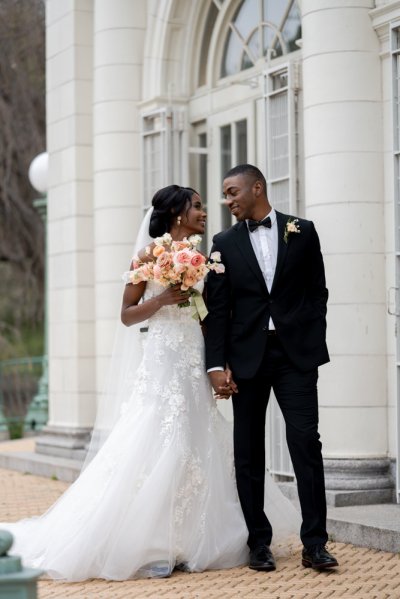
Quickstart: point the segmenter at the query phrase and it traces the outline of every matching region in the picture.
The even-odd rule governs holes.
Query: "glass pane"
[[[271,48],[274,41],[276,37],[276,30],[275,30],[271,27],[267,25],[263,25],[263,54],[264,56],[267,52],[268,48]]]
[[[270,147],[271,157],[269,178],[274,179],[288,176],[289,172],[289,146],[288,123],[288,104],[287,91],[271,97],[269,103],[269,123]]]
[[[214,3],[211,3],[207,17],[204,30],[202,43],[200,57],[199,72],[198,85],[200,86],[206,84],[206,74],[208,59],[210,42],[212,34],[214,24],[216,20],[218,15],[218,11]]]
[[[274,45],[272,55],[273,58],[278,57],[283,55],[283,50],[280,42],[279,39],[278,39]]]
[[[396,132],[395,141],[395,149],[397,152],[400,148],[400,56],[396,55],[395,60],[396,61],[395,66],[396,71],[395,75],[394,90],[394,99],[395,121]]]
[[[231,30],[228,37],[225,47],[224,51],[224,55],[222,63],[221,73],[221,77],[231,75],[241,70],[242,48],[242,44],[236,33]]]
[[[272,87],[273,91],[276,91],[280,89],[284,88],[288,86],[288,73],[289,72],[285,71],[284,72],[273,74],[271,78],[272,80]]]
[[[154,194],[161,186],[161,162],[162,158],[161,151],[161,147],[162,139],[161,134],[155,134],[144,137],[144,164],[145,178],[144,201],[145,206],[151,206],[151,200]]]
[[[227,125],[220,128],[221,133],[221,186],[226,172],[231,168],[232,162],[232,148],[231,129],[231,125]]]
[[[231,168],[232,164],[232,142],[231,125],[227,125],[220,128],[221,133],[221,189],[224,177],[227,171]],[[229,228],[231,225],[231,215],[229,209],[223,204],[221,207],[221,226],[223,230]]]
[[[236,164],[243,164],[247,163],[247,120],[237,121],[236,126]]]
[[[261,57],[260,51],[259,34],[259,30],[257,29],[252,35],[250,39],[248,44],[253,56],[257,58]]]
[[[282,33],[283,38],[286,45],[286,52],[291,52],[299,49],[296,44],[296,40],[301,39],[302,34],[301,25],[301,17],[299,8],[296,1],[292,7],[286,20],[285,24],[283,28]]]
[[[256,27],[259,21],[258,0],[245,0],[240,6],[235,16],[232,21],[240,34],[240,36],[236,32],[230,29],[224,51],[221,70],[222,77],[236,73],[254,65],[245,52],[243,56],[243,43],[240,37],[246,40],[254,27]]]
[[[257,0],[243,0],[232,22],[237,30],[237,32],[230,29],[227,36],[221,68],[221,77],[233,74],[253,66],[253,61],[267,54],[268,49],[273,49],[272,58],[297,50],[296,40],[301,39],[301,14],[297,0],[265,0],[261,3]],[[262,39],[263,49],[260,48],[260,39],[258,29],[259,23],[263,23]],[[247,43],[251,52],[250,57],[246,52],[243,46]],[[278,36],[279,32],[282,37],[281,41]]]
[[[289,191],[289,181],[290,180],[286,179],[281,181],[273,183],[269,185],[268,194],[270,201],[271,205],[277,210],[286,213],[290,212]]]
[[[244,50],[242,57],[241,65],[241,69],[238,69],[238,71],[243,70],[245,70],[254,66],[254,63],[253,62],[246,52]]]
[[[263,22],[268,21],[273,24],[278,28],[280,27],[285,13],[287,9],[288,4],[288,0],[263,0],[263,13],[262,18]],[[290,0],[289,3],[292,1]]]
[[[198,191],[202,200],[205,209],[207,210],[207,164],[208,156],[205,154],[199,154],[198,159],[199,163],[198,167],[199,169],[199,186]],[[207,226],[205,232],[202,237],[201,250],[203,253],[208,254],[209,249],[208,244]],[[206,132],[198,135],[199,146],[203,148],[207,148],[207,136]]]
[[[237,13],[233,21],[235,25],[242,37],[246,40],[250,34],[253,28],[257,26],[260,19],[259,10],[259,4],[258,0],[245,0],[242,4]]]

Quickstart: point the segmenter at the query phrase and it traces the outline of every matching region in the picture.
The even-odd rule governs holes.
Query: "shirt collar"
[[[271,223],[271,227],[273,227],[277,219],[276,212],[274,208],[272,206],[271,209],[262,219],[259,220],[262,220],[268,216],[270,217]],[[246,225],[248,228],[248,219],[246,219]]]

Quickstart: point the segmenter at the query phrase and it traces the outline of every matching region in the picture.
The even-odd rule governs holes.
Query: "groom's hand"
[[[218,371],[218,370],[209,372],[210,381],[215,393],[216,399],[227,399],[231,397],[232,393],[237,393],[237,386],[233,380],[231,371],[228,368],[223,371]]]
[[[229,385],[232,393],[238,393],[238,388],[232,377],[232,371],[228,368],[230,367],[226,367],[225,372],[226,377],[226,381],[227,385]]]

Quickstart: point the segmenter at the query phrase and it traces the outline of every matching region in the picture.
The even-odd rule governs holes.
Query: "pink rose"
[[[184,249],[179,251],[174,254],[174,263],[177,264],[188,264],[191,262],[191,258],[192,256],[191,252],[186,249]]]
[[[190,262],[192,266],[197,267],[205,263],[205,259],[203,255],[199,253],[195,253],[192,257]]]

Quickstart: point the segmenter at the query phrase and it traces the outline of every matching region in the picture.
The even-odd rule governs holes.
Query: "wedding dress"
[[[54,579],[77,581],[95,577],[115,580],[168,575],[176,566],[191,571],[235,567],[248,561],[247,532],[236,491],[232,451],[232,428],[218,410],[205,370],[203,336],[198,322],[192,318],[191,308],[164,306],[149,319],[142,359],[132,382],[130,398],[122,404],[119,418],[111,433],[92,461],[60,499],[43,516],[0,525],[16,537],[12,552],[23,557],[24,565],[43,569]],[[274,526],[284,525],[280,536],[298,532],[300,521],[294,510],[269,480],[266,495],[267,514]],[[146,299],[164,290],[153,282],[148,282],[145,294]],[[273,501],[270,492],[279,493]]]

